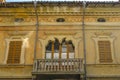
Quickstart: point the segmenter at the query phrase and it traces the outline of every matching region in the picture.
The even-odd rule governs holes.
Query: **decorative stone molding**
[[[7,16],[5,17],[0,17],[0,23],[10,23],[14,21],[13,17],[11,16],[12,17]]]
[[[52,7],[52,5],[50,6],[46,5],[48,6],[44,5],[43,7],[41,4],[40,8],[41,9],[37,11],[46,12],[52,12],[50,11],[55,12],[79,12],[81,8],[80,6],[75,7],[77,6],[69,6],[71,7],[67,6],[63,6],[61,5],[57,6],[53,5]]]
[[[109,17],[108,21],[111,22],[120,22],[120,17]]]
[[[25,60],[25,48],[28,47],[28,39],[30,38],[28,38],[31,34],[33,32],[29,32],[29,33],[25,31],[26,32],[22,31],[17,31],[19,32],[12,31],[8,31],[7,34],[8,34],[8,38],[5,39],[6,43],[6,51],[5,55],[4,64],[6,64],[8,56],[9,46],[10,41],[22,41],[22,45],[21,48],[22,46],[21,51],[20,64],[24,64]]]
[[[113,45],[115,45],[113,43],[115,39],[115,37],[111,35],[113,34],[111,32],[107,32],[101,31],[103,32],[95,32],[95,36],[91,39],[93,39],[95,43],[96,53],[96,58],[95,56],[96,60],[96,64],[100,64],[99,59],[99,52],[98,45],[98,41],[110,41],[111,45],[111,53],[113,62],[110,64],[115,63],[116,63],[115,54],[114,53],[114,49]],[[104,64],[103,62],[102,64]],[[106,62],[105,64],[107,64]]]
[[[67,7],[65,8],[69,9],[69,7],[73,8],[77,6],[78,7],[82,8],[83,6],[82,1],[76,2],[78,1],[68,2],[64,0],[64,1],[61,2],[57,1],[54,2],[53,0],[53,2],[49,1],[45,1],[38,4],[37,5],[38,8],[42,7],[43,9],[45,6],[45,10],[47,7],[51,7],[49,8],[53,10],[55,8],[56,10],[56,7]],[[118,2],[111,2],[111,1],[104,3],[98,2],[100,1],[94,2],[88,1],[90,2],[86,2],[86,7],[89,8],[108,8],[112,7],[115,8],[119,8],[120,7],[120,3]],[[31,3],[27,4],[23,3],[22,4],[18,3],[13,3],[15,4],[10,3],[12,4],[1,5],[1,8],[12,6],[10,7],[15,8],[19,8],[17,7],[28,8],[33,7],[33,4]]]
[[[101,31],[102,32],[97,32],[93,33],[96,34],[94,35],[98,37],[103,36],[109,36],[109,37],[113,34],[111,32],[107,32]]]
[[[6,33],[10,36],[24,36],[28,35],[29,32],[27,31],[9,31]]]
[[[42,33],[40,33],[39,39],[45,40],[48,36],[48,34],[47,36],[45,32]]]
[[[44,17],[41,16],[39,19],[39,22],[56,22],[56,19],[59,18],[64,18],[65,20],[65,22],[82,22],[82,17],[80,16],[73,16],[75,17],[71,16],[67,17],[68,16],[54,16],[50,17],[52,16]],[[106,22],[120,22],[120,18],[118,17],[111,17],[113,18],[109,17],[102,17],[106,19]],[[97,22],[97,19],[100,17],[85,17],[85,22]],[[27,18],[26,17],[25,22],[35,22],[36,19],[34,18]]]
[[[83,33],[74,33],[76,34],[72,36],[76,39],[80,39],[81,38],[81,34]]]
[[[85,22],[96,22],[96,18],[94,17],[85,17]]]
[[[59,12],[61,13],[56,12],[52,12],[42,13],[40,12],[41,17],[40,15],[39,20],[39,22],[56,22],[56,19],[59,18],[64,18],[65,20],[65,22],[82,22],[82,16],[81,18],[82,14],[80,11],[80,13],[76,12],[78,13],[74,12],[72,13],[68,13],[62,12],[64,13]],[[95,13],[91,12],[87,12],[86,15],[90,15],[85,17],[85,22],[97,22],[97,19],[100,18],[105,18],[106,20],[106,22],[120,22],[120,16],[119,18],[120,15],[119,16],[111,15],[110,17],[105,15],[113,14],[111,13],[110,12],[106,14],[107,13],[101,13],[101,12],[98,14],[98,12],[93,12]],[[8,16],[4,17],[0,17],[0,23],[14,23],[14,16],[8,17],[10,16],[6,17]],[[24,22],[31,23],[29,22],[35,23],[36,22],[36,18],[34,14],[34,17],[28,17],[22,18],[25,20],[21,23],[26,23]],[[119,12],[115,14],[120,14]],[[98,15],[100,15],[102,16],[100,16],[98,17]],[[46,18],[45,16],[46,14]],[[93,16],[94,14],[94,18]],[[50,15],[52,16],[49,16]],[[54,16],[55,15],[57,16]],[[112,16],[114,17],[111,17]]]
[[[35,22],[36,20],[36,18],[34,17],[27,17],[27,19],[26,17],[24,21],[27,22]]]
[[[45,32],[45,35],[75,35],[77,33],[73,32]]]
[[[63,16],[68,15],[72,15],[76,16],[74,15],[81,16],[83,15],[83,12],[79,11],[80,12],[76,11],[78,12],[72,11],[68,11],[64,12],[60,11],[60,12],[55,11],[51,11],[47,12],[49,11],[43,11],[45,12],[41,11],[38,10],[38,14],[42,16],[43,15],[49,15],[47,16],[52,15],[57,15],[55,16],[60,15],[58,16],[62,15]],[[94,16],[92,15],[97,16],[99,15],[100,16],[109,16],[107,15],[111,16],[115,16],[113,17],[117,16],[120,16],[120,11],[116,12],[115,11],[111,11],[107,10],[109,11],[105,11],[97,12],[99,11],[90,12],[86,12],[85,15],[90,16]],[[5,15],[10,17],[11,16],[18,15],[16,16],[21,16],[19,12],[0,12],[0,15],[4,16]],[[30,11],[30,12],[25,13],[27,12],[23,12],[22,16],[23,15],[28,16],[30,15],[34,16],[33,15],[35,16],[35,12],[34,11]],[[28,15],[26,15],[26,14],[27,14]],[[116,18],[117,18],[118,17],[116,17]]]

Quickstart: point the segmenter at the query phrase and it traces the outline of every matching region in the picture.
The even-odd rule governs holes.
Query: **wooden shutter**
[[[23,41],[11,41],[9,45],[9,49],[7,63],[9,64],[13,64],[20,63],[21,50],[22,42]]]
[[[112,62],[111,49],[111,45],[110,41],[98,41],[99,51],[99,58],[101,63],[104,62],[102,63],[107,62]]]

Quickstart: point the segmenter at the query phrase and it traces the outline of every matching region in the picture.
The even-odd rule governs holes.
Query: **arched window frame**
[[[45,48],[47,45],[49,40],[55,41],[54,40],[54,38],[60,39],[59,40],[61,43],[62,39],[66,37],[66,40],[72,40],[72,41],[74,45],[75,53],[74,57],[77,58],[83,58],[83,54],[81,52],[80,54],[80,49],[77,49],[80,47],[80,43],[82,39],[81,39],[80,35],[82,34],[80,33],[74,33],[76,34],[70,33],[65,33],[57,32],[59,33],[50,32],[46,32],[44,37],[39,38],[39,42],[41,47],[40,53],[41,55],[41,59],[45,59],[46,54],[45,56],[45,54],[46,50],[45,52]],[[74,36],[73,37],[73,35],[74,35]]]
[[[55,54],[57,54],[58,52],[59,57],[60,58],[56,57],[59,59],[67,59],[71,58],[69,48],[69,43],[67,42],[71,41],[72,45],[72,48],[74,46],[72,42],[72,40],[66,40],[64,37],[60,43],[59,42],[59,41],[56,37],[54,41],[51,40],[49,40],[48,43],[49,44],[49,41],[53,41],[52,42],[52,44],[51,48],[52,46],[51,51],[52,49],[51,54],[51,59],[55,58]],[[57,53],[55,50],[55,43],[57,39],[58,40],[58,44],[59,44],[58,46],[59,48]],[[74,49],[72,57],[75,58],[75,51]],[[65,51],[62,50],[63,46],[66,46],[65,49],[66,47]],[[46,57],[48,53],[45,53],[45,59]],[[64,43],[65,43],[65,44],[64,45]],[[46,48],[45,47],[45,49],[46,49]],[[45,52],[46,52],[46,51],[45,50]],[[49,54],[50,56],[50,53]],[[72,54],[72,53],[71,52],[71,54]],[[50,58],[50,57],[49,56],[49,58]],[[47,45],[47,46],[48,46],[48,45]]]

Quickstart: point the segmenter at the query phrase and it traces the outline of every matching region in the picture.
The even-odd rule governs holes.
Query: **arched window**
[[[69,40],[68,43],[68,48],[69,58],[74,58],[74,46],[71,40]]]
[[[46,47],[46,57],[47,59],[51,59],[52,55],[52,49],[53,41],[49,40],[48,43],[48,45]]]
[[[50,40],[49,40],[47,45],[46,48],[46,59],[63,59],[74,58],[74,46],[71,40],[66,41],[66,38],[63,38],[61,44],[60,42],[56,37],[54,41]]]
[[[56,37],[55,39],[53,47],[54,46],[52,53],[53,51],[52,55],[53,54],[52,60],[53,59],[59,59],[60,54],[59,56],[60,45],[59,41]]]
[[[66,38],[63,38],[61,45],[62,49],[61,50],[61,58],[64,59],[68,58],[67,51],[68,53],[67,44]]]
[[[47,44],[46,49],[47,52],[51,52],[52,50],[52,41],[50,39],[48,42],[48,46]]]
[[[54,52],[59,52],[59,46],[60,44],[58,39],[56,38],[55,37],[54,46]]]

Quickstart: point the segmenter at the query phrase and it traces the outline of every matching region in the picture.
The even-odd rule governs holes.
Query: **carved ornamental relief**
[[[12,17],[0,17],[0,23],[6,23],[13,22],[14,18]]]
[[[115,35],[114,37],[112,32],[100,31],[101,32],[96,32],[94,33],[94,37],[92,39],[94,40],[95,44],[96,54],[95,52],[96,59],[95,63],[101,64],[100,63],[100,56],[99,58],[100,54],[99,56],[100,52],[99,54],[99,48],[98,41],[109,41],[111,45],[110,48],[111,46],[111,53],[113,62],[111,63],[116,63],[116,61],[114,53],[114,49],[113,44],[114,46]]]
[[[45,16],[47,17],[43,16],[40,16],[39,18],[39,22],[56,22],[56,19],[59,18],[64,18],[65,20],[65,22],[82,22],[82,16],[74,16],[70,15],[72,16]],[[106,19],[106,22],[120,22],[120,17],[105,17],[101,16],[97,17],[92,17],[88,16],[90,17],[85,17],[85,22],[97,22],[98,17],[99,18],[103,18]],[[11,16],[9,17],[5,16],[7,17],[0,17],[0,23],[14,23],[15,21],[15,17]],[[19,17],[23,19],[23,23],[26,22],[30,23],[28,22],[34,22],[35,24],[36,20],[36,17],[23,17],[25,18],[21,17]]]

